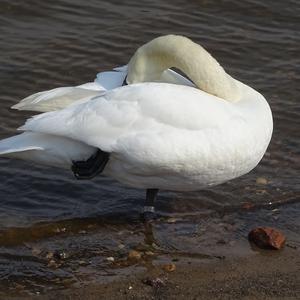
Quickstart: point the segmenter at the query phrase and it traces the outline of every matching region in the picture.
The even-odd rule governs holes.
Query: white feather
[[[87,160],[96,150],[96,148],[89,146],[85,144],[68,138],[32,132],[27,132],[14,136],[0,141],[0,155],[3,156],[31,161],[36,163],[59,167],[62,168],[70,168],[72,164],[72,161],[78,161]]]

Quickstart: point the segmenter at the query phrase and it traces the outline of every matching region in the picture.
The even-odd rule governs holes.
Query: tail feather
[[[73,161],[87,160],[92,155],[96,152],[96,148],[90,146],[74,140],[62,137],[52,135],[30,132],[26,132],[19,135],[14,136],[0,141],[0,155],[5,157],[21,159],[31,161],[36,163],[65,168],[71,168]]]
[[[27,140],[25,137],[27,136],[26,134],[22,134],[20,135],[19,135],[4,139],[0,141],[0,155],[2,156],[25,151],[36,150],[43,150],[43,148],[32,143],[33,141],[30,139]]]

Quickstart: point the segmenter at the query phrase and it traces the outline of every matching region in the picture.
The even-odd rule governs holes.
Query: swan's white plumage
[[[248,97],[237,104],[233,104],[194,88],[170,84],[152,83],[144,83],[122,87],[111,91],[90,101],[69,107],[60,111],[41,114],[27,121],[21,129],[48,134],[68,137],[112,153],[112,159],[105,173],[127,184],[145,188],[148,186],[167,189],[192,190],[205,186],[216,184],[241,175],[249,171],[258,163],[265,151],[269,141],[272,128],[272,120],[269,108],[263,97],[248,87]],[[253,105],[253,109],[248,110],[249,102]],[[264,130],[260,131],[260,126],[264,126]]]
[[[0,142],[0,154],[34,160],[41,163],[70,166],[73,160],[85,160],[99,148],[110,153],[110,160],[103,173],[129,185],[141,188],[155,188],[184,191],[201,189],[203,187],[218,184],[247,173],[257,165],[265,152],[270,140],[273,128],[271,111],[264,97],[253,89],[230,77],[202,47],[198,49],[194,43],[186,42],[192,50],[192,61],[188,61],[188,54],[177,64],[173,65],[172,58],[180,59],[180,53],[176,49],[171,59],[165,59],[167,51],[171,51],[176,43],[183,43],[188,39],[171,36],[166,36],[165,41],[176,41],[171,43],[172,47],[166,47],[160,38],[137,52],[128,66],[116,68],[112,71],[99,73],[94,82],[75,87],[61,88],[32,95],[17,104],[13,108],[41,111],[46,112],[29,119],[21,129],[26,133]],[[174,71],[157,66],[158,62],[169,66],[180,66],[191,71],[191,75],[196,83],[216,95],[225,95],[223,99],[196,88],[192,82]],[[153,81],[122,86],[127,75],[129,82],[153,77]],[[150,66],[144,75],[140,72],[146,66]],[[163,49],[152,52],[154,45]],[[213,83],[214,73],[219,81]],[[133,65],[138,61],[138,66]]]

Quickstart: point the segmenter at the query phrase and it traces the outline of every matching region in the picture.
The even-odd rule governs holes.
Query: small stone
[[[130,250],[128,255],[128,259],[133,260],[137,260],[141,259],[142,256],[141,253],[135,250]]]
[[[59,266],[54,259],[52,259],[48,262],[47,266],[53,268],[57,268]]]
[[[145,254],[147,256],[153,256],[156,254],[154,252],[150,251],[146,251]]]
[[[125,248],[125,245],[123,244],[119,244],[118,247],[119,250],[121,250]]]
[[[60,260],[66,259],[70,256],[65,252],[63,251],[59,252],[61,251],[56,251],[53,253],[53,257]]]
[[[16,283],[15,286],[16,289],[21,290],[25,289],[26,286]]]
[[[32,254],[35,256],[37,256],[41,254],[42,250],[38,248],[32,248]]]
[[[171,217],[167,219],[166,222],[172,224],[170,223],[175,223],[180,219],[177,218]]]
[[[128,287],[129,291],[130,290],[134,288],[131,286]]]
[[[256,184],[260,185],[264,185],[268,184],[268,182],[266,178],[262,177],[258,177],[256,180]]]
[[[48,252],[46,255],[46,259],[50,260],[51,259],[52,259],[54,255],[53,252]]]
[[[62,228],[58,228],[54,229],[54,232],[57,233],[61,233],[66,232],[66,228],[64,227]]]
[[[166,285],[165,281],[160,278],[156,277],[158,278],[152,278],[154,279],[149,278],[143,279],[142,282],[147,285],[151,286],[155,288],[158,288]]]
[[[86,234],[88,232],[85,230],[81,230],[77,233],[82,234]]]
[[[114,262],[115,261],[114,257],[107,257],[106,260],[110,262]]]
[[[249,235],[248,236],[249,241],[253,242],[256,245],[261,248],[268,249],[276,249],[276,250],[280,249],[284,246],[286,239],[284,235],[279,231],[273,228],[267,227],[259,227],[250,231]]]
[[[174,272],[176,269],[176,265],[172,263],[168,264],[166,264],[162,266],[162,269],[167,272]]]

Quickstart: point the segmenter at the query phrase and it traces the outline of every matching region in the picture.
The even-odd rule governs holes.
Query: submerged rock
[[[280,249],[284,246],[286,239],[284,235],[279,231],[273,228],[267,227],[259,227],[250,231],[249,235],[248,236],[249,241],[253,242],[256,245],[261,248],[268,249],[276,249],[276,250]]]

